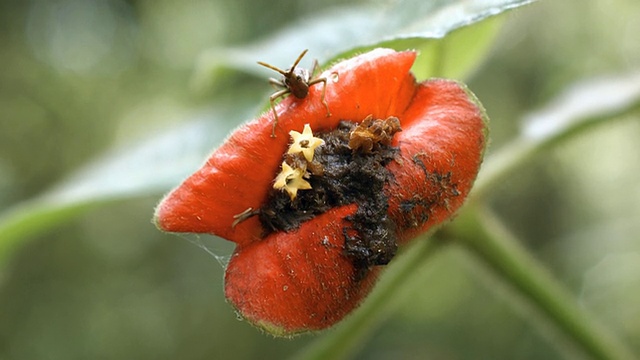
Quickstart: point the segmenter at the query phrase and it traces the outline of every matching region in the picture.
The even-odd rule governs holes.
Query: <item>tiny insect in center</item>
[[[280,69],[272,65],[262,62],[258,62],[258,64],[280,73],[282,77],[280,80],[273,78],[268,79],[270,84],[279,90],[271,95],[269,99],[274,118],[271,137],[275,137],[275,130],[278,120],[278,116],[275,107],[275,102],[278,98],[283,97],[289,94],[293,94],[297,99],[303,99],[307,97],[310,87],[316,84],[323,83],[321,99],[327,111],[327,118],[331,115],[325,96],[327,81],[327,77],[313,77],[319,67],[317,60],[315,60],[311,72],[304,68],[297,68],[297,66],[309,49],[305,49],[298,57],[290,69],[284,70]]]

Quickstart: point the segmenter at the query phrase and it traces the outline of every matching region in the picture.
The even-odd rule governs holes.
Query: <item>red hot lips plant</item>
[[[486,119],[482,107],[464,85],[454,81],[438,79],[417,83],[410,70],[417,54],[411,51],[399,52],[387,49],[378,49],[338,63],[320,75],[327,78],[325,99],[330,109],[330,116],[321,98],[322,86],[312,86],[306,98],[287,97],[275,107],[279,120],[272,137],[273,117],[272,110],[237,129],[208,159],[204,165],[164,198],[156,209],[155,222],[164,231],[214,234],[237,244],[226,269],[225,292],[227,299],[246,320],[275,335],[287,335],[326,328],[336,323],[356,307],[370,291],[381,268],[392,259],[397,247],[447,219],[462,205],[478,172],[486,142]]]

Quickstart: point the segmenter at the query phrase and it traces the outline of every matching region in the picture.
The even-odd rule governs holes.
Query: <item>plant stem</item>
[[[446,228],[455,235],[458,242],[490,268],[495,273],[497,278],[513,288],[538,311],[545,315],[551,323],[564,332],[581,350],[595,359],[631,359],[635,358],[627,348],[583,311],[569,293],[539,264],[489,212],[479,207],[467,207],[460,215],[455,223]]]

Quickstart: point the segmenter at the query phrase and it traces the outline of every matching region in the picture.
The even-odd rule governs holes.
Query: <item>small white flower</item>
[[[275,180],[273,187],[275,189],[280,189],[286,191],[289,195],[292,201],[296,198],[298,190],[303,190],[312,188],[309,182],[308,182],[302,178],[306,174],[306,169],[297,168],[295,169],[290,166],[284,161],[282,164],[282,171],[278,175]]]
[[[313,160],[314,153],[316,148],[324,144],[324,140],[313,136],[313,134],[309,124],[305,124],[302,134],[296,131],[291,131],[289,133],[293,140],[293,142],[289,148],[288,153],[293,154],[301,152],[307,161],[310,162]]]

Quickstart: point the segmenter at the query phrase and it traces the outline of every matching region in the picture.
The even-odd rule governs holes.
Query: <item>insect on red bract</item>
[[[164,231],[214,234],[237,244],[226,270],[225,293],[228,300],[245,319],[275,335],[287,335],[326,328],[336,323],[357,306],[371,289],[381,268],[393,258],[397,247],[450,217],[463,203],[479,170],[486,142],[486,117],[481,106],[465,86],[455,81],[436,79],[418,83],[409,71],[417,54],[411,51],[399,52],[387,49],[378,49],[338,63],[319,76],[330,79],[324,95],[331,104],[331,116],[327,117],[324,108],[316,105],[323,95],[317,91],[308,93],[308,101],[297,102],[289,96],[278,104],[280,129],[286,134],[293,130],[299,144],[291,144],[288,136],[271,137],[273,126],[267,113],[240,127],[212,154],[204,165],[164,198],[156,209],[155,222]],[[305,148],[305,156],[288,153],[292,146],[305,146],[310,140],[317,143],[312,153]],[[291,194],[281,190],[296,184],[303,184]],[[282,188],[273,189],[277,178]],[[311,129],[304,136],[305,124]]]
[[[274,105],[275,101],[279,98],[291,94],[298,99],[303,99],[307,97],[309,92],[309,88],[316,84],[323,83],[322,94],[321,100],[325,107],[327,112],[327,116],[330,116],[330,111],[325,97],[327,82],[327,77],[314,77],[315,73],[318,69],[318,62],[314,59],[314,64],[310,73],[307,69],[296,67],[307,52],[306,48],[298,57],[290,68],[286,70],[282,70],[270,64],[259,61],[258,64],[280,73],[283,76],[281,80],[270,78],[268,82],[280,90],[270,96],[270,103],[274,118],[272,133],[272,137],[275,137],[275,129],[278,122],[278,115]]]

